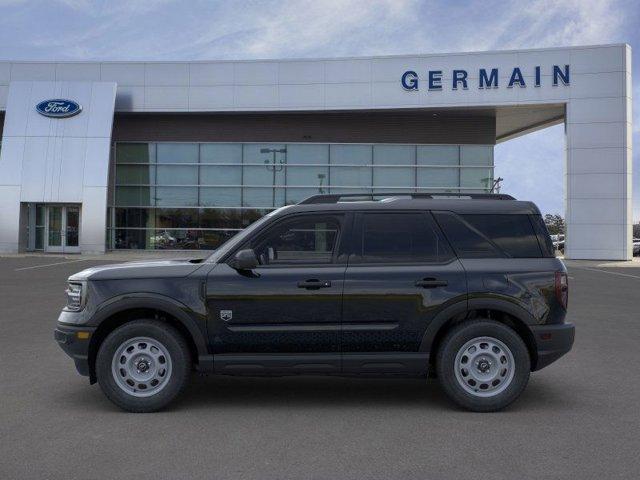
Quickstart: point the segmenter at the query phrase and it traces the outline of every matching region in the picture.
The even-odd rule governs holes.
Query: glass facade
[[[110,212],[109,249],[212,249],[269,211],[319,193],[370,193],[431,191],[454,192],[489,192],[493,182],[493,145],[448,145],[268,143],[116,143],[115,150],[114,194]]]

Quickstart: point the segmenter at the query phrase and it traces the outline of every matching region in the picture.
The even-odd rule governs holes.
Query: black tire
[[[140,319],[125,324],[117,328],[106,337],[100,346],[96,361],[96,374],[99,385],[104,393],[114,404],[127,411],[139,413],[153,412],[164,408],[180,395],[185,388],[191,375],[191,357],[189,348],[183,336],[173,327],[165,322],[154,320]],[[166,383],[157,393],[146,397],[138,397],[126,392],[116,381],[112,372],[112,361],[120,346],[125,342],[136,337],[146,337],[159,342],[166,348],[167,353],[170,358],[171,370]]]
[[[530,374],[530,358],[528,350],[522,339],[512,328],[493,320],[479,319],[463,322],[453,327],[445,336],[437,353],[436,362],[436,369],[440,383],[448,397],[461,407],[476,412],[488,412],[500,410],[506,407],[516,400],[526,387]],[[467,343],[478,337],[490,337],[496,339],[506,345],[511,352],[514,361],[513,376],[507,387],[502,391],[492,396],[477,396],[483,394],[477,388],[475,395],[466,390],[460,383],[456,375],[456,357],[458,353]]]

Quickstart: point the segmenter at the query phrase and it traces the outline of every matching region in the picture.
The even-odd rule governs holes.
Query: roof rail
[[[373,201],[379,198],[383,199],[393,197],[409,197],[413,199],[434,199],[439,197],[448,198],[491,199],[492,200],[516,200],[511,195],[503,194],[481,193],[463,193],[441,192],[421,192],[417,193],[411,192],[391,192],[389,193],[356,193],[334,194],[319,194],[311,196],[298,203],[299,205],[308,204],[339,203],[342,198],[366,201]]]

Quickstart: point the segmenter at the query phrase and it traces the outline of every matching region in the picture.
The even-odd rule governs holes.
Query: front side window
[[[413,213],[366,213],[361,216],[361,237],[356,252],[361,262],[366,263],[435,263],[449,260],[452,256],[452,252],[444,239],[437,231],[429,215],[423,212]]]
[[[335,216],[328,216],[310,215],[283,222],[268,232],[262,239],[258,239],[255,245],[251,245],[255,252],[261,265],[308,264],[324,264],[331,263],[337,246],[340,230],[340,218]]]

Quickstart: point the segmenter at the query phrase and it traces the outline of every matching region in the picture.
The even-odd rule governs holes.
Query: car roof
[[[449,211],[460,214],[541,214],[534,202],[516,200],[506,195],[492,195],[486,194],[477,196],[467,195],[441,195],[409,197],[410,194],[389,196],[376,194],[381,200],[353,200],[356,196],[344,197],[346,201],[340,201],[337,195],[317,195],[303,201],[298,204],[289,206],[282,209],[283,214],[302,212],[367,211],[385,211],[416,210]],[[326,202],[324,202],[322,197],[326,197]]]

